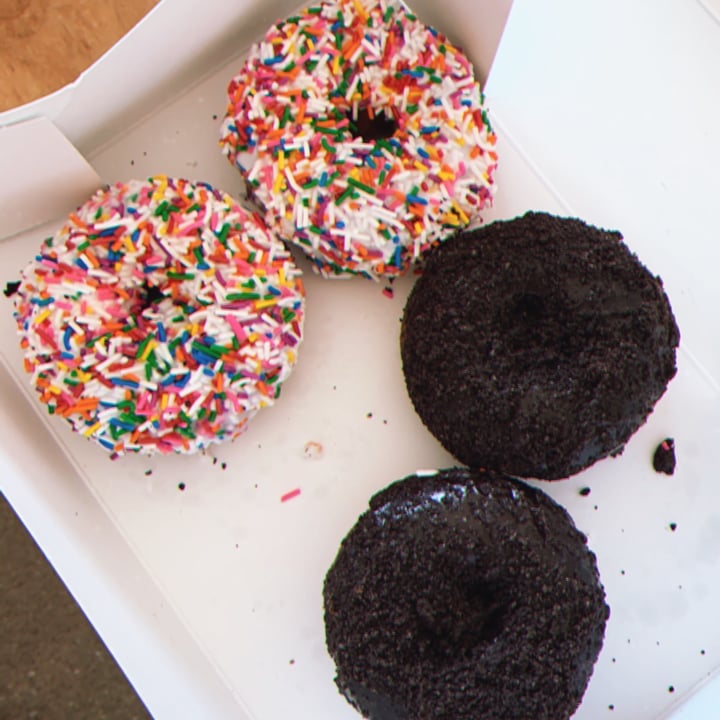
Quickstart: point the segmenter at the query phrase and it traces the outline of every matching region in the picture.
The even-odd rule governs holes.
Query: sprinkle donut
[[[231,197],[205,184],[157,176],[145,181],[130,181],[102,189],[68,218],[54,237],[48,238],[22,274],[14,299],[25,368],[49,413],[65,418],[77,432],[95,440],[112,453],[189,453],[240,434],[257,410],[273,403],[293,366],[302,336],[304,293],[300,272],[283,244],[268,233],[261,219],[244,211]]]
[[[375,278],[402,274],[423,251],[474,220],[491,201],[496,164],[495,139],[484,110],[481,91],[468,58],[437,31],[388,0],[336,0],[313,6],[271,27],[263,41],[253,46],[244,67],[228,86],[229,104],[221,135],[222,150],[245,177],[250,195],[265,211],[267,223],[283,238],[300,245],[323,276],[358,274]]]

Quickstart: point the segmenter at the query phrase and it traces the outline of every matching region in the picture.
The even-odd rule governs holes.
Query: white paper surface
[[[100,186],[100,179],[93,169],[58,129],[46,118],[36,118],[8,126],[0,126],[0,239],[7,237],[66,215],[81,203]]]
[[[499,136],[498,202],[486,219],[510,217],[532,208],[573,215],[623,231],[630,246],[664,279],[684,333],[678,375],[648,422],[618,459],[604,461],[571,480],[541,486],[569,510],[596,552],[612,611],[605,645],[577,720],[662,718],[720,663],[720,631],[714,621],[720,595],[720,514],[716,511],[712,452],[718,441],[718,346],[706,301],[715,299],[713,226],[707,224],[714,198],[714,150],[697,141],[716,132],[708,117],[695,115],[711,90],[706,72],[683,55],[691,43],[703,62],[715,59],[713,24],[699,4],[668,0],[659,3],[571,2],[516,0],[509,29],[488,86],[488,99]],[[404,390],[397,346],[399,317],[413,278],[398,281],[392,301],[381,295],[382,286],[361,281],[331,282],[309,274],[306,336],[298,365],[275,407],[258,415],[246,436],[206,457],[126,458],[113,464],[101,450],[44,416],[53,444],[30,432],[20,434],[27,444],[45,443],[49,464],[73,469],[54,478],[70,497],[86,497],[87,513],[107,522],[140,568],[161,600],[152,612],[175,631],[149,626],[149,636],[161,643],[159,654],[149,641],[145,659],[126,648],[121,661],[157,718],[197,718],[203,697],[215,703],[212,718],[352,720],[358,717],[334,690],[332,665],[323,648],[321,582],[342,538],[375,491],[420,467],[441,467],[453,463],[415,417]],[[239,196],[243,185],[216,147],[227,82],[240,61],[239,56],[161,107],[139,103],[142,120],[95,151],[90,159],[105,182],[165,173],[205,180]],[[689,102],[684,125],[706,135],[684,134],[683,154],[659,153],[677,122],[654,120],[644,103],[650,97],[656,109],[676,108],[680,96]],[[13,278],[35,250],[41,232],[0,244],[1,283]],[[12,441],[1,449],[10,460],[4,486],[33,515],[33,495]],[[20,369],[10,316],[0,316],[3,351],[28,410],[38,406]],[[666,434],[675,436],[680,464],[673,478],[657,475],[649,465],[653,449]],[[469,32],[461,18],[472,16],[466,2],[447,2],[435,25],[453,37]],[[657,63],[668,77],[681,73],[663,58],[669,41],[683,70],[694,69],[695,90],[667,86],[655,75]],[[162,642],[178,636],[181,667],[158,677],[155,664],[172,645]],[[191,684],[188,701],[169,708],[165,700],[178,678]],[[58,529],[72,522],[69,498],[56,518]],[[308,459],[303,450],[309,441],[322,443],[322,456]],[[250,12],[246,31],[262,32],[267,24]],[[99,541],[88,550],[100,568],[106,555]],[[144,627],[142,602],[126,627]],[[100,587],[112,588],[116,578],[99,574]],[[284,504],[279,498],[297,487],[302,494]],[[638,33],[652,16],[654,34]],[[98,622],[112,635],[111,624],[98,613]],[[683,176],[673,172],[691,158]],[[541,28],[554,32],[550,47]],[[706,718],[685,713],[683,720]]]

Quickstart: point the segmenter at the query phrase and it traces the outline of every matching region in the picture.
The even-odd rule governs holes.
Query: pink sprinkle
[[[301,494],[301,488],[296,488],[282,495],[280,499],[283,503],[296,497]]]
[[[394,295],[393,289],[390,287],[386,287],[382,290],[382,294],[386,297],[390,299],[393,299]]]
[[[233,315],[229,314],[225,316],[225,318],[228,324],[237,338],[240,343],[244,343],[247,339],[247,335],[244,329],[238,320]]]

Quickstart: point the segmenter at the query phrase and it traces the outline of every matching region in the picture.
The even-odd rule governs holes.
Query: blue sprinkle
[[[54,298],[50,297],[45,298],[35,298],[31,299],[31,303],[40,306],[46,306],[54,302]]]
[[[122,421],[117,418],[112,418],[109,420],[109,424],[116,427],[130,431],[136,430],[134,424]]]
[[[402,260],[401,256],[402,252],[402,246],[398,244],[395,248],[393,255],[393,262],[394,266],[399,267],[402,265]]]
[[[336,225],[338,229],[342,229],[346,227],[345,221],[339,220],[336,223]]]
[[[79,258],[75,259],[75,264],[81,268],[81,269],[86,270],[88,269],[88,266]]]
[[[175,383],[177,387],[182,388],[189,382],[191,375],[190,373],[186,373],[184,376],[175,378]]]
[[[472,101],[469,99],[464,99],[459,103],[462,105],[468,107],[472,105]]]
[[[203,262],[198,263],[197,268],[201,270],[206,270],[210,269],[210,267],[205,261],[201,261]]]
[[[371,168],[376,170],[377,166],[377,165],[370,154],[368,154],[365,159],[366,164]]]
[[[429,159],[430,155],[423,148],[419,147],[417,149],[418,154],[425,159]]]
[[[125,379],[121,378],[112,378],[111,381],[114,385],[119,386],[133,388],[138,388],[139,384],[135,381]]]
[[[280,289],[273,286],[271,286],[267,288],[267,289],[269,293],[275,296],[278,296],[282,294],[281,290]]]
[[[213,365],[216,359],[202,352],[196,348],[192,348],[191,353],[192,357],[200,364],[205,365]]]
[[[100,406],[105,408],[116,407],[116,403],[111,401],[103,400],[102,399],[99,403]]]
[[[99,234],[100,237],[105,237],[115,235],[116,232],[118,228],[118,226],[113,227],[107,228],[102,230]]]
[[[157,332],[158,338],[162,343],[166,342],[167,336],[166,337],[166,332],[164,326],[161,322],[158,322],[157,327]]]
[[[439,131],[439,126],[435,125],[431,126],[427,126],[420,129],[421,134],[429,134],[434,133]]]
[[[112,442],[106,439],[101,437],[97,437],[96,440],[102,445],[106,448],[110,450],[113,450],[115,446]]]
[[[263,64],[269,66],[277,64],[283,62],[285,58],[283,55],[277,55],[263,61]]]
[[[427,205],[428,201],[424,198],[413,194],[406,194],[406,198],[408,202],[423,205]]]
[[[214,370],[208,367],[204,367],[206,368],[203,368],[203,374],[204,374],[209,377],[214,377],[215,373]]]

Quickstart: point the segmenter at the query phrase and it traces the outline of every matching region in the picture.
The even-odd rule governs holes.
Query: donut
[[[284,245],[270,234],[261,219],[243,210],[231,197],[205,184],[159,176],[104,187],[72,214],[54,236],[47,239],[23,273],[13,298],[26,371],[48,413],[62,417],[77,431],[113,453],[190,453],[241,433],[258,409],[273,404],[294,364],[302,335],[304,296],[301,274]]]
[[[336,685],[348,701],[369,720],[457,720],[461,718],[567,720],[580,703],[602,646],[608,611],[594,556],[566,511],[540,490],[498,473],[451,468],[429,476],[412,475],[377,493],[344,540],[324,582],[326,645],[336,667]]]
[[[264,209],[266,222],[284,239],[296,243],[310,257],[314,268],[326,277],[357,275],[375,278],[402,275],[425,249],[480,217],[480,211],[492,201],[496,163],[495,138],[483,106],[483,96],[468,58],[439,32],[421,23],[416,17],[388,0],[331,0],[306,9],[272,27],[263,40],[252,47],[244,65],[228,86],[229,102],[221,133],[221,150],[245,177],[251,197]]]
[[[557,217],[544,213],[529,213],[520,218],[492,224],[460,234],[432,251],[406,305],[402,320],[400,348],[407,391],[422,422],[452,455],[467,466],[495,469],[516,476],[552,480],[571,476],[602,458],[622,452],[626,442],[645,421],[676,371],[676,349],[679,343],[679,331],[660,279],[652,275],[622,240],[622,234],[595,228],[578,219]]]

